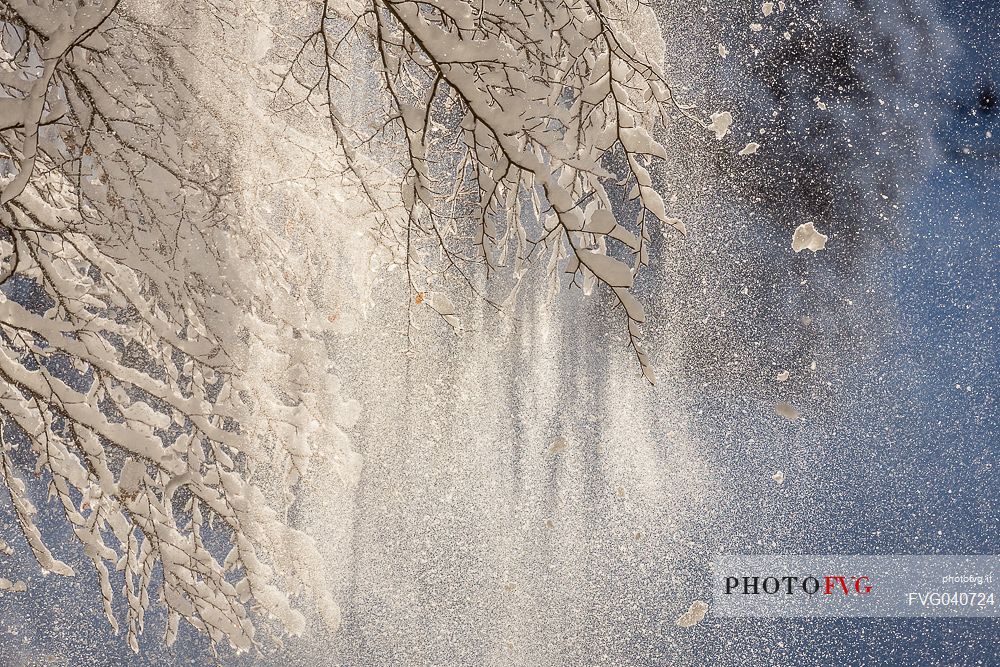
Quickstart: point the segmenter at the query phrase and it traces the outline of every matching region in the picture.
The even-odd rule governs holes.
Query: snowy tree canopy
[[[367,192],[382,221],[381,234],[406,266],[413,291],[418,293],[417,274],[440,273],[458,276],[478,292],[475,276],[503,273],[514,285],[498,309],[512,304],[531,259],[547,262],[550,273],[565,272],[588,294],[597,283],[607,286],[626,315],[632,348],[647,379],[655,380],[638,328],[645,319],[644,309],[630,291],[637,272],[648,263],[649,227],[664,224],[685,233],[683,222],[672,216],[654,184],[650,164],[667,158],[665,148],[654,137],[656,123],[669,121],[668,111],[689,113],[677,104],[655,54],[663,55],[658,29],[652,43],[634,44],[627,27],[635,21],[635,7],[609,0],[534,1],[470,3],[451,0],[421,2],[376,0],[370,4],[325,2],[300,20],[311,21],[316,30],[285,45],[290,66],[271,81],[282,109],[298,111],[303,106],[327,115],[350,159],[351,170],[362,188],[379,156],[394,155],[405,145],[405,158],[395,175],[401,191],[389,206],[375,193]],[[367,127],[352,127],[343,106],[352,86],[380,92]],[[624,219],[614,201],[622,195],[639,203],[635,219]]]
[[[11,554],[8,532],[19,530],[42,570],[72,576],[74,570],[52,552],[37,524],[33,488],[44,484],[99,576],[107,618],[116,629],[115,590],[124,593],[128,642],[136,651],[152,596],[167,608],[167,643],[174,640],[181,619],[242,651],[256,646],[262,625],[278,633],[302,631],[304,616],[293,608],[290,594],[309,590],[324,620],[335,626],[339,619],[311,538],[289,527],[283,515],[292,493],[257,481],[258,469],[277,470],[289,489],[306,471],[313,442],[326,427],[320,411],[328,402],[314,334],[320,327],[312,310],[286,307],[293,288],[282,279],[282,246],[274,237],[245,223],[220,143],[226,130],[191,89],[189,73],[198,59],[115,0],[4,0],[0,6],[0,308],[1,472],[17,526],[0,526],[0,551]],[[678,110],[660,65],[624,30],[630,7],[606,0],[489,2],[378,0],[303,4],[299,32],[275,31],[274,44],[288,67],[262,83],[278,114],[318,109],[340,141],[354,185],[372,206],[381,237],[406,267],[415,291],[419,274],[456,274],[474,287],[480,276],[503,272],[513,281],[508,304],[532,260],[567,274],[587,292],[603,283],[626,316],[632,348],[648,380],[654,376],[639,334],[645,311],[630,291],[639,269],[648,263],[649,227],[660,223],[685,231],[658,193],[649,169],[667,153],[654,137],[656,124]],[[376,94],[375,118],[363,128],[345,103],[352,84]],[[614,203],[618,193],[639,202],[636,219],[623,220]],[[250,366],[268,367],[269,384],[248,382]],[[226,9],[207,4],[199,9],[224,25]],[[397,193],[371,187],[379,178],[401,184]],[[440,294],[433,306],[448,318],[452,302]]]
[[[201,114],[180,70],[169,67],[173,54],[150,34],[145,41],[124,38],[144,29],[111,1],[91,3],[3,3],[0,69],[3,189],[1,215],[4,267],[0,325],[2,473],[20,530],[42,570],[72,576],[72,568],[54,556],[35,523],[31,475],[44,481],[99,575],[108,619],[118,627],[112,608],[116,576],[124,582],[129,643],[136,649],[154,584],[168,612],[167,643],[174,639],[180,618],[242,650],[257,642],[250,603],[285,631],[300,631],[303,617],[291,608],[287,591],[324,580],[310,538],[289,528],[251,479],[258,465],[284,469],[290,484],[305,470],[309,456],[308,434],[317,427],[315,400],[296,373],[274,374],[275,386],[248,385],[242,373],[251,363],[265,363],[275,340],[310,327],[271,302],[283,299],[276,266],[257,265],[248,252],[237,258],[236,241],[244,233],[220,165],[204,161],[218,128]],[[321,584],[319,606],[335,624],[337,611]],[[275,249],[255,238],[261,258]],[[271,568],[279,560],[290,575]]]

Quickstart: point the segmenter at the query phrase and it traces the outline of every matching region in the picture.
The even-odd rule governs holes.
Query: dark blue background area
[[[928,171],[903,183],[892,221],[900,233],[895,242],[867,250],[846,281],[858,288],[850,295],[860,328],[848,338],[854,349],[816,349],[822,371],[824,354],[839,361],[822,400],[822,417],[777,427],[758,416],[760,396],[727,397],[716,416],[714,461],[732,474],[733,494],[724,512],[733,520],[715,547],[726,553],[961,554],[1000,554],[1000,454],[995,393],[999,374],[997,321],[1000,245],[1000,110],[994,104],[1000,80],[1000,3],[943,3],[939,7],[957,39],[957,55],[947,68],[948,84],[939,91],[933,137],[939,143]],[[1000,665],[1000,621],[993,619],[722,620],[709,618],[695,629],[694,642],[710,648],[702,664],[771,665]],[[774,487],[754,463],[762,459],[789,475],[776,500]],[[812,275],[814,289],[834,288]],[[732,424],[762,424],[733,430]],[[836,252],[835,234],[827,250]]]

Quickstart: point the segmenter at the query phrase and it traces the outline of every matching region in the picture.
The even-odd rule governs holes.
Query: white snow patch
[[[694,600],[691,604],[688,610],[683,614],[677,618],[676,623],[678,626],[686,628],[691,627],[703,620],[710,606],[706,602],[699,600]]]
[[[824,249],[828,236],[821,233],[815,229],[814,224],[810,222],[799,225],[794,231],[792,239],[792,249],[797,253],[806,249],[816,252]]]
[[[447,323],[455,329],[461,329],[461,323],[456,313],[456,308],[448,295],[441,292],[427,292],[427,298],[423,301],[434,310],[438,312]]]
[[[686,226],[680,218],[675,218],[671,217],[665,219],[664,223],[671,226],[681,233],[681,234],[686,236]]]
[[[711,114],[711,123],[706,126],[707,129],[714,132],[718,140],[722,140],[729,132],[733,121],[733,117],[730,112],[724,111]]]

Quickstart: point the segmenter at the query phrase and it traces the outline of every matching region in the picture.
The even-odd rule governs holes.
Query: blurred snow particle
[[[776,377],[776,381],[780,382],[784,382],[789,379],[790,375],[788,370],[782,370]]]
[[[730,112],[723,111],[711,114],[711,123],[706,126],[707,130],[714,131],[718,140],[722,140],[728,133],[733,122],[733,118]]]
[[[782,470],[777,470],[772,476],[772,478],[776,484],[781,485],[785,480],[785,475]]]
[[[563,451],[568,448],[568,442],[563,436],[559,436],[554,439],[550,445],[549,449],[549,453],[553,454],[557,454]]]
[[[824,249],[828,236],[821,233],[816,230],[813,223],[805,223],[800,225],[795,229],[792,240],[792,249],[797,253],[805,249],[808,249],[814,252]]]
[[[737,155],[743,156],[747,156],[756,153],[760,146],[757,142],[749,142]]]
[[[350,399],[334,407],[334,418],[337,423],[351,429],[357,422],[361,413],[361,405],[356,399]]]
[[[729,52],[727,48],[724,44],[720,43],[718,45],[718,52],[720,57],[726,58]]]
[[[774,7],[774,2],[763,2],[761,9],[763,16],[770,16],[773,11]]]
[[[819,98],[818,96],[814,98],[814,102],[816,103],[818,109],[822,110],[826,110],[828,108],[826,103],[822,102],[820,96]]]
[[[690,604],[690,608],[675,621],[678,626],[686,628],[691,627],[703,620],[709,607],[708,603],[698,600],[696,600]]]
[[[797,420],[800,416],[799,411],[792,405],[786,402],[780,402],[775,405],[775,411],[781,416],[791,421]]]
[[[750,30],[755,32],[759,32],[763,29],[763,25],[759,23],[752,23],[750,26]]]

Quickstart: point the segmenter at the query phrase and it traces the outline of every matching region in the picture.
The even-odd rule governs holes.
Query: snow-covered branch
[[[209,148],[219,141],[222,129],[202,112],[175,57],[184,44],[169,44],[144,31],[112,0],[74,3],[5,1],[0,8],[0,248],[0,471],[16,524],[1,527],[3,552],[12,552],[10,530],[19,531],[43,571],[73,576],[73,568],[54,554],[36,520],[30,485],[44,482],[99,577],[106,615],[117,630],[113,590],[124,584],[129,644],[136,650],[153,594],[167,608],[166,642],[173,642],[181,619],[243,651],[258,645],[261,624],[286,632],[301,632],[304,617],[292,608],[288,591],[315,587],[318,606],[332,623],[337,617],[310,538],[289,528],[264,492],[250,481],[257,469],[283,470],[282,484],[293,484],[306,468],[317,415],[307,387],[276,374],[272,385],[249,384],[244,375],[250,356],[263,357],[295,328],[305,337],[309,323],[282,320],[269,299],[281,299],[281,290],[257,287],[256,260],[281,263],[270,247],[236,256],[240,228],[223,165]],[[275,363],[290,369],[296,361],[284,358]]]
[[[632,346],[645,376],[652,382],[653,372],[638,331],[646,313],[631,291],[636,274],[647,264],[650,225],[665,224],[685,233],[683,224],[670,214],[649,173],[652,162],[666,159],[666,150],[654,137],[656,124],[668,121],[668,111],[688,112],[677,105],[651,46],[634,44],[626,27],[634,9],[610,0],[542,0],[470,2],[459,0],[372,0],[368,5],[325,2],[315,19],[317,30],[287,49],[291,67],[281,75],[275,90],[290,109],[306,103],[327,112],[357,166],[366,156],[392,154],[386,146],[403,145],[405,158],[398,165],[401,207],[396,211],[383,209],[383,235],[405,262],[413,291],[419,293],[417,273],[455,274],[478,291],[475,277],[503,272],[513,281],[510,295],[499,307],[512,303],[531,260],[547,253],[550,272],[565,271],[589,294],[596,283],[607,286],[626,315]],[[362,82],[382,91],[368,131],[344,126],[340,101],[357,70],[357,60],[373,62],[374,78]],[[638,201],[637,214],[627,220],[616,203],[623,197]]]

